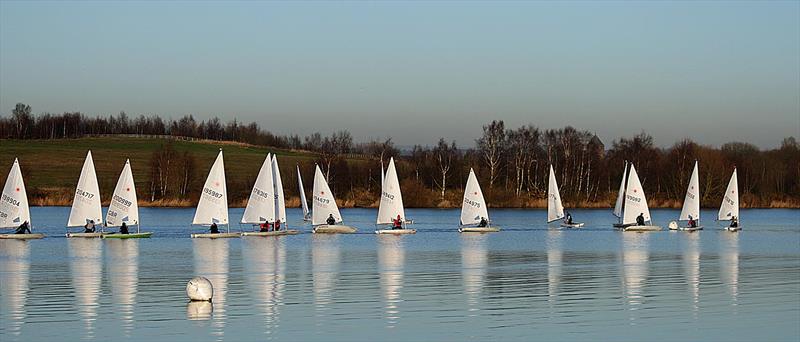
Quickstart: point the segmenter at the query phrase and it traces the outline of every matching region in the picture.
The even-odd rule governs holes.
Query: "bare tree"
[[[504,124],[503,120],[493,120],[490,124],[483,126],[483,134],[481,138],[477,140],[477,144],[478,148],[482,154],[489,169],[489,185],[490,189],[493,188],[495,181],[499,175],[498,171],[501,163],[506,143]]]

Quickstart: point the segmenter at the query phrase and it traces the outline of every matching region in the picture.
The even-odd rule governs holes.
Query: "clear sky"
[[[8,115],[16,102],[30,103],[35,113],[77,111],[89,114],[115,114],[123,110],[132,115],[156,113],[171,118],[193,113],[198,118],[214,117],[256,122],[279,134],[304,134],[349,129],[356,140],[392,136],[400,145],[433,144],[440,136],[470,147],[486,121],[503,118],[510,127],[530,123],[546,129],[571,125],[596,132],[609,146],[612,139],[646,130],[663,146],[686,137],[712,146],[734,140],[747,141],[767,149],[778,145],[784,136],[800,136],[800,1],[723,2],[283,2],[21,2],[1,0],[0,5],[0,113]]]

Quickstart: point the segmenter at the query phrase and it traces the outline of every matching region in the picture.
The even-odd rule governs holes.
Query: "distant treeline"
[[[559,129],[541,129],[532,125],[507,129],[502,121],[493,121],[484,126],[479,139],[469,149],[441,139],[436,146],[416,146],[408,153],[401,154],[390,139],[355,143],[348,131],[342,130],[327,136],[317,133],[301,138],[296,135],[276,135],[259,127],[256,123],[243,124],[235,120],[225,123],[216,118],[197,122],[192,116],[165,120],[157,116],[139,116],[131,119],[124,113],[106,117],[90,117],[77,113],[32,115],[30,106],[18,103],[10,117],[0,117],[0,137],[16,139],[51,139],[74,138],[98,134],[166,135],[243,143],[270,147],[312,151],[317,157],[315,162],[322,167],[338,197],[351,206],[374,206],[379,198],[381,164],[386,165],[389,157],[396,157],[406,206],[415,207],[460,207],[462,190],[471,167],[477,174],[492,207],[539,207],[545,205],[548,169],[551,163],[556,171],[562,196],[569,206],[594,207],[608,206],[614,200],[626,161],[632,162],[636,167],[652,206],[678,207],[682,201],[694,161],[700,160],[701,204],[708,207],[718,206],[732,171],[737,167],[743,206],[797,207],[800,202],[800,148],[794,137],[786,137],[779,148],[764,151],[747,142],[730,142],[718,148],[700,145],[690,140],[680,141],[668,148],[657,148],[651,136],[643,132],[616,140],[607,146],[594,133],[569,127]],[[189,153],[178,154],[166,143],[151,157],[149,189],[142,189],[150,201],[196,197],[194,184],[203,181],[205,170],[195,171],[200,163]],[[250,191],[246,185],[229,188],[233,201],[246,199]],[[311,186],[311,165],[303,168],[307,192]],[[296,195],[295,186],[285,183],[287,195]]]

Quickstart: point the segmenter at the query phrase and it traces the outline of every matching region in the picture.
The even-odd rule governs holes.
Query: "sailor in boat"
[[[645,220],[643,214],[644,213],[640,213],[640,214],[636,219],[636,224],[639,226],[644,226],[645,224]]]
[[[281,222],[280,220],[276,220],[273,226],[273,230],[275,231],[279,231],[281,227]]]
[[[568,211],[565,216],[565,223],[569,225],[572,225],[573,223],[573,219],[570,213]]]
[[[689,217],[688,226],[691,228],[695,228],[697,227],[696,222],[691,215],[687,216]]]
[[[212,234],[216,234],[220,233],[220,232],[216,223],[214,222],[213,222],[210,227],[210,233]]]
[[[119,234],[129,234],[127,223],[123,222],[122,223],[119,230]]]
[[[731,229],[732,228],[737,228],[739,226],[738,222],[738,218],[736,216],[732,216],[730,224]]]
[[[400,215],[396,215],[398,216],[393,220],[392,227],[392,229],[400,229],[404,228],[402,226],[403,221]]]
[[[487,227],[488,225],[488,221],[485,217],[481,217],[481,219],[478,225],[478,227]]]
[[[329,216],[326,221],[327,225],[335,225],[336,223],[336,221],[332,214],[329,214]]]
[[[261,232],[268,232],[269,230],[269,222],[266,222],[266,221],[262,223],[259,226],[260,229],[258,230]]]
[[[90,220],[84,227],[84,233],[94,233],[95,231],[95,222],[92,220]]]
[[[28,221],[25,221],[16,229],[15,234],[31,234]]]

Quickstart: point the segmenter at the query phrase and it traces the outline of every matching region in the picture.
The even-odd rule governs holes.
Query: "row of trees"
[[[18,104],[10,117],[0,117],[0,137],[19,139],[47,139],[74,138],[94,134],[170,135],[215,140],[227,140],[265,146],[307,150],[315,153],[316,159],[338,196],[356,205],[373,205],[380,190],[380,171],[390,158],[395,156],[407,206],[459,206],[462,189],[470,169],[475,170],[491,205],[521,207],[541,205],[546,195],[549,168],[551,164],[556,172],[562,196],[570,205],[605,205],[613,201],[626,161],[635,165],[650,199],[665,205],[677,205],[682,200],[694,160],[700,161],[702,203],[706,206],[717,206],[734,166],[738,171],[743,203],[747,205],[770,205],[776,202],[800,203],[800,148],[793,137],[786,138],[779,148],[763,151],[748,143],[732,142],[718,148],[700,145],[690,140],[680,141],[668,148],[658,147],[651,136],[644,132],[615,140],[608,147],[593,133],[568,126],[560,129],[541,129],[533,125],[507,128],[503,121],[493,121],[484,126],[480,136],[470,148],[459,148],[455,141],[440,140],[435,146],[414,146],[412,150],[401,153],[390,139],[356,143],[348,131],[337,131],[327,137],[317,133],[305,137],[276,135],[262,129],[256,123],[242,124],[234,120],[224,124],[217,118],[198,122],[191,115],[175,120],[164,120],[157,116],[130,118],[124,113],[106,117],[88,117],[79,113],[32,115],[30,106]],[[198,182],[203,182],[195,158],[190,152],[178,153],[168,144],[153,152],[151,159],[148,197],[152,200],[194,197]],[[247,198],[249,185],[243,183],[231,188],[231,198]],[[293,187],[286,185],[287,195],[297,195]],[[308,172],[313,168],[309,165],[302,169]],[[312,182],[305,181],[309,191]],[[311,173],[302,175],[311,179]]]

